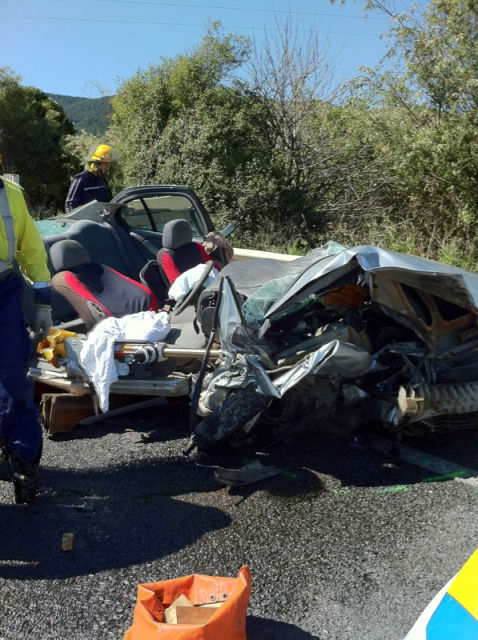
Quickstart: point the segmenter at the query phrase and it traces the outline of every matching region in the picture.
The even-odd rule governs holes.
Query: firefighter
[[[91,150],[86,160],[85,169],[81,172],[74,176],[69,188],[65,203],[65,211],[68,213],[80,206],[92,201],[107,202],[111,200],[111,194],[105,178],[109,170],[114,159],[113,149],[108,145],[102,144]]]
[[[27,375],[28,361],[32,351],[32,342],[37,343],[46,337],[52,325],[50,274],[47,265],[47,257],[43,241],[28,211],[22,188],[14,182],[0,176],[0,403],[0,451],[2,459],[7,462],[15,490],[15,500],[17,504],[33,502],[36,494],[39,462],[42,448],[42,430],[33,394],[33,383]],[[31,336],[28,332],[22,306],[23,276],[32,284],[34,302],[29,321]],[[19,269],[13,269],[14,263]]]

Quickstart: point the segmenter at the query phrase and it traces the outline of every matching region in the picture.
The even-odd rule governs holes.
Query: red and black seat
[[[159,250],[157,257],[157,261],[164,276],[170,286],[180,274],[202,263],[206,263],[212,259],[206,252],[201,243],[193,241],[192,230],[188,221],[183,219],[176,219],[166,223],[163,229],[162,238],[163,248]]]
[[[121,317],[125,315],[148,310],[157,311],[159,306],[157,298],[147,286],[132,279],[106,265],[92,262],[86,249],[78,241],[66,239],[54,243],[50,249],[50,260],[55,274],[52,279],[52,288],[66,298],[71,305],[76,311],[88,330],[105,317]]]

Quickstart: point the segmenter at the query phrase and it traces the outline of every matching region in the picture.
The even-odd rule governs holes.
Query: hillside
[[[99,98],[86,98],[54,94],[49,94],[50,97],[62,106],[68,118],[74,125],[78,132],[82,130],[95,135],[104,133],[110,124],[112,111],[111,104],[111,96],[107,96]]]

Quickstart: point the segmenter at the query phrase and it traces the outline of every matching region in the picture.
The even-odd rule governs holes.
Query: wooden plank
[[[215,609],[211,608],[183,606],[176,606],[176,610],[177,624],[206,624],[215,612]]]
[[[137,403],[134,396],[122,396],[116,395],[110,396],[110,406],[113,410],[97,416],[95,412],[93,400],[91,395],[84,395],[80,396],[60,392],[58,393],[42,393],[40,407],[41,418],[46,431],[51,435],[71,432],[76,425],[83,425],[94,424],[104,419],[128,413],[130,406],[132,411],[141,408],[145,408],[165,402],[163,398],[153,398],[143,403]]]
[[[193,606],[185,594],[181,594],[164,612],[165,616],[165,622],[169,624],[177,624],[177,606],[189,607]]]
[[[72,532],[67,532],[69,533],[64,533],[62,536],[62,551],[72,551],[74,547],[74,533]]]
[[[43,424],[48,433],[51,435],[70,432],[81,419],[94,414],[94,408],[91,396],[78,396],[62,393],[54,394],[43,394],[40,407]]]
[[[45,394],[50,394],[56,391],[49,385],[39,381],[34,380],[34,396],[36,404],[40,404],[42,400],[42,396]]]

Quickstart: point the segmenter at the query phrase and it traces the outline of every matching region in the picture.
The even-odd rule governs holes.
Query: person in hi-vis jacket
[[[22,188],[14,182],[0,176],[0,400],[0,453],[4,463],[8,465],[15,491],[15,502],[20,503],[30,503],[35,499],[37,484],[37,471],[42,449],[42,430],[33,394],[33,383],[27,374],[29,358],[32,352],[32,342],[36,345],[46,337],[52,325],[50,273],[47,264],[47,256],[43,241],[28,211]],[[24,278],[33,286],[33,307],[29,324],[32,334],[28,331],[23,313],[22,298]],[[15,262],[19,269],[13,269]]]

